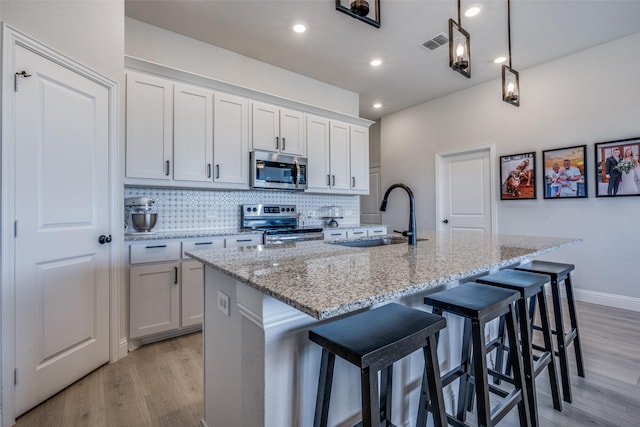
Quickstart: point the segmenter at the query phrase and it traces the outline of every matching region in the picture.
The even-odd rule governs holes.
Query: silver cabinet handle
[[[285,150],[285,139],[286,138],[282,137],[282,150]]]
[[[210,178],[212,177],[211,163],[208,163],[207,166],[207,177]]]
[[[220,165],[218,164],[216,164],[216,179],[220,178]]]
[[[165,175],[169,176],[170,174],[170,161],[168,160],[166,160],[166,170]]]

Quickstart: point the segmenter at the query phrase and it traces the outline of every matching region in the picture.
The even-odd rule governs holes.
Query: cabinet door
[[[318,116],[306,115],[306,131],[308,159],[307,176],[308,191],[321,190],[326,190],[330,189],[330,166],[329,137],[329,120]]]
[[[225,184],[237,184],[238,188],[249,188],[249,159],[248,116],[248,99],[230,94],[216,93],[214,99],[214,183]]]
[[[340,122],[331,122],[330,131],[330,164],[331,186],[332,190],[346,190],[342,192],[350,191],[350,146],[349,142],[350,132],[350,125]]]
[[[126,176],[132,178],[149,178],[165,180],[171,180],[173,129],[173,85],[170,81],[130,71],[127,72],[126,89]]]
[[[251,127],[252,149],[257,150],[278,151],[280,146],[279,139],[279,108],[273,105],[263,103],[254,101],[252,105]]]
[[[369,132],[368,128],[352,125],[350,132],[350,161],[351,183],[350,181],[351,190],[360,194],[369,194]]]
[[[130,338],[135,338],[179,328],[180,321],[179,314],[179,279],[179,262],[134,266],[130,267]]]
[[[203,322],[204,296],[203,288],[204,280],[204,269],[203,264],[194,260],[182,262],[181,269],[181,326],[184,327],[199,324]]]
[[[281,108],[280,111],[280,151],[287,154],[294,155],[304,156],[306,151],[305,149],[304,136],[304,114],[300,111]]]
[[[198,181],[211,182],[212,178],[213,148],[213,92],[206,89],[178,83],[174,84],[174,165],[173,176],[174,180]]]

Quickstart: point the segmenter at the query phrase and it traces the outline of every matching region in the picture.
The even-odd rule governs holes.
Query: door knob
[[[111,235],[105,236],[107,235],[100,235],[98,239],[98,241],[100,244],[104,244],[109,243],[112,241],[112,237]]]
[[[448,222],[448,219],[446,219],[442,221],[442,223],[447,224],[448,224],[449,220]]]

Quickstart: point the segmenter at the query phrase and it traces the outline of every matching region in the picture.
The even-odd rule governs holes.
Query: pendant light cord
[[[511,53],[511,33],[510,28],[511,30],[510,19],[510,0],[507,0],[508,20],[508,41],[509,61],[509,68],[512,68]]]
[[[458,25],[461,26],[461,0],[457,0],[458,18]]]

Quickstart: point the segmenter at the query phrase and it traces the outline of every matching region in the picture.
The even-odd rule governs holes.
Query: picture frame
[[[568,147],[548,150],[544,150],[542,156],[543,158],[541,167],[544,186],[544,199],[588,198],[588,174],[586,156],[586,144]]]
[[[535,163],[536,159],[535,152],[524,153],[502,156],[500,156],[500,200],[519,200],[536,199],[536,194]]]
[[[640,137],[596,143],[594,146],[594,153],[596,177],[595,183],[596,193],[596,197],[612,197],[635,196],[640,195],[640,172],[638,160],[640,159]],[[616,149],[618,150],[619,156],[616,161]]]

